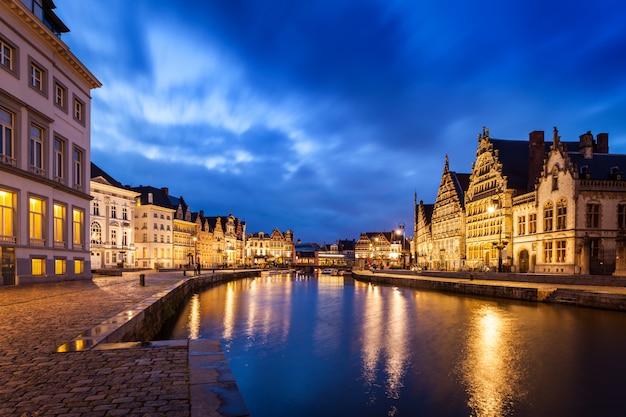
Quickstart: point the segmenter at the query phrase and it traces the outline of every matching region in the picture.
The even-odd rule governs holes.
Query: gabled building
[[[447,155],[446,157],[437,197],[433,208],[431,220],[431,231],[432,247],[431,252],[434,257],[432,268],[440,270],[459,270],[465,267],[465,219],[464,194],[469,184],[470,174],[462,174],[449,170],[449,163]]]
[[[295,253],[293,231],[289,230],[282,232],[276,227],[270,235],[263,232],[248,233],[246,240],[246,264],[259,267],[272,266],[289,266],[293,264]]]
[[[89,188],[91,99],[91,90],[101,87],[101,83],[73,54],[59,36],[69,30],[54,12],[55,4],[50,0],[40,2],[21,0],[2,0],[0,4],[0,258],[2,274],[0,285],[53,282],[60,280],[91,278],[88,218],[91,197]]]
[[[434,209],[434,204],[425,204],[421,199],[418,204],[416,194],[414,194],[414,237],[412,243],[413,259],[417,267],[424,269],[433,269],[433,260],[432,223],[432,217]]]
[[[125,187],[95,164],[91,162],[91,173],[90,192],[92,197],[89,222],[91,257],[91,270],[130,267],[135,267],[135,254],[136,248],[134,242],[135,235],[134,231],[136,199],[140,194]]]
[[[195,267],[200,261],[197,251],[198,241],[196,224],[192,219],[192,214],[190,209],[182,196],[178,198],[169,195],[169,189],[163,188],[167,195],[172,209],[174,209],[172,226],[173,234],[173,263],[175,267],[181,267],[184,265]]]
[[[368,232],[362,233],[355,245],[355,262],[359,268],[371,267],[380,268],[388,268],[392,266],[399,266],[402,261],[402,253],[405,237],[395,231],[390,232]]]

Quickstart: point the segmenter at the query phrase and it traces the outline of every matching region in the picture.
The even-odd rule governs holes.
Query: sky
[[[339,239],[357,239],[362,232],[390,231],[405,223],[407,237],[412,235],[414,193],[427,204],[434,203],[447,154],[451,170],[468,174],[476,154],[477,136],[485,125],[493,138],[527,140],[530,131],[544,130],[548,140],[555,125],[563,141],[576,141],[583,132],[609,133],[610,152],[626,154],[626,3],[621,0],[508,0],[312,0],[195,0],[110,0],[104,1],[56,0],[56,12],[71,31],[61,38],[104,86],[92,91],[91,160],[124,185],[168,187],[171,195],[184,198],[192,210],[215,216],[232,214],[246,221],[247,233],[291,229],[302,242],[332,243]]]

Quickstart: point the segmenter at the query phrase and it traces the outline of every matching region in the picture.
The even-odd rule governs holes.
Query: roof
[[[582,174],[587,174],[584,178],[581,174],[580,178],[602,180],[615,179],[615,174],[624,174],[626,171],[626,155],[622,154],[600,154],[594,153],[592,158],[586,159],[582,153],[578,152],[571,152],[569,155],[569,159],[574,165],[577,171]]]
[[[94,179],[99,177],[102,178],[111,185],[121,188],[123,188],[123,186],[120,182],[116,180],[95,164],[95,163],[91,162],[91,179]]]
[[[175,210],[177,208],[172,205],[169,199],[167,191],[163,189],[150,186],[141,186],[137,187],[133,187],[130,189],[139,193],[140,193],[140,200],[142,205],[146,205],[151,204],[161,207],[167,208]],[[149,194],[152,194],[152,203],[148,203],[148,198]]]

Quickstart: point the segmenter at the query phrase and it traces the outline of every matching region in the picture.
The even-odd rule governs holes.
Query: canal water
[[[479,298],[360,283],[349,278],[325,276],[264,275],[258,278],[227,283],[194,295],[162,336],[170,339],[199,338],[220,339],[231,368],[252,417],[365,416],[465,416],[486,417],[515,416],[626,416],[626,313],[565,306]]]

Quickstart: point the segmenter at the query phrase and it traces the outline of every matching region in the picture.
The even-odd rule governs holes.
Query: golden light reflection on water
[[[200,326],[201,322],[200,305],[200,298],[199,294],[194,294],[191,299],[189,305],[190,305],[189,320],[189,338],[193,340],[194,339],[198,339],[200,336]]]
[[[521,344],[516,338],[516,325],[515,318],[500,308],[490,305],[483,305],[474,310],[470,320],[463,358],[461,364],[461,375],[469,397],[468,404],[474,417],[500,417],[512,414],[516,404],[524,395],[521,383],[523,375],[523,354]]]
[[[366,308],[363,315],[362,376],[366,387],[374,388],[380,375],[384,374],[385,395],[391,399],[400,399],[409,359],[408,339],[409,335],[406,306],[407,302],[402,292],[394,288],[390,297],[381,295],[381,290],[378,286],[369,285],[366,290],[365,301]],[[373,388],[369,394],[369,403],[377,402]],[[395,411],[391,409],[388,415],[394,415]],[[379,372],[379,368],[384,369],[384,373]]]

